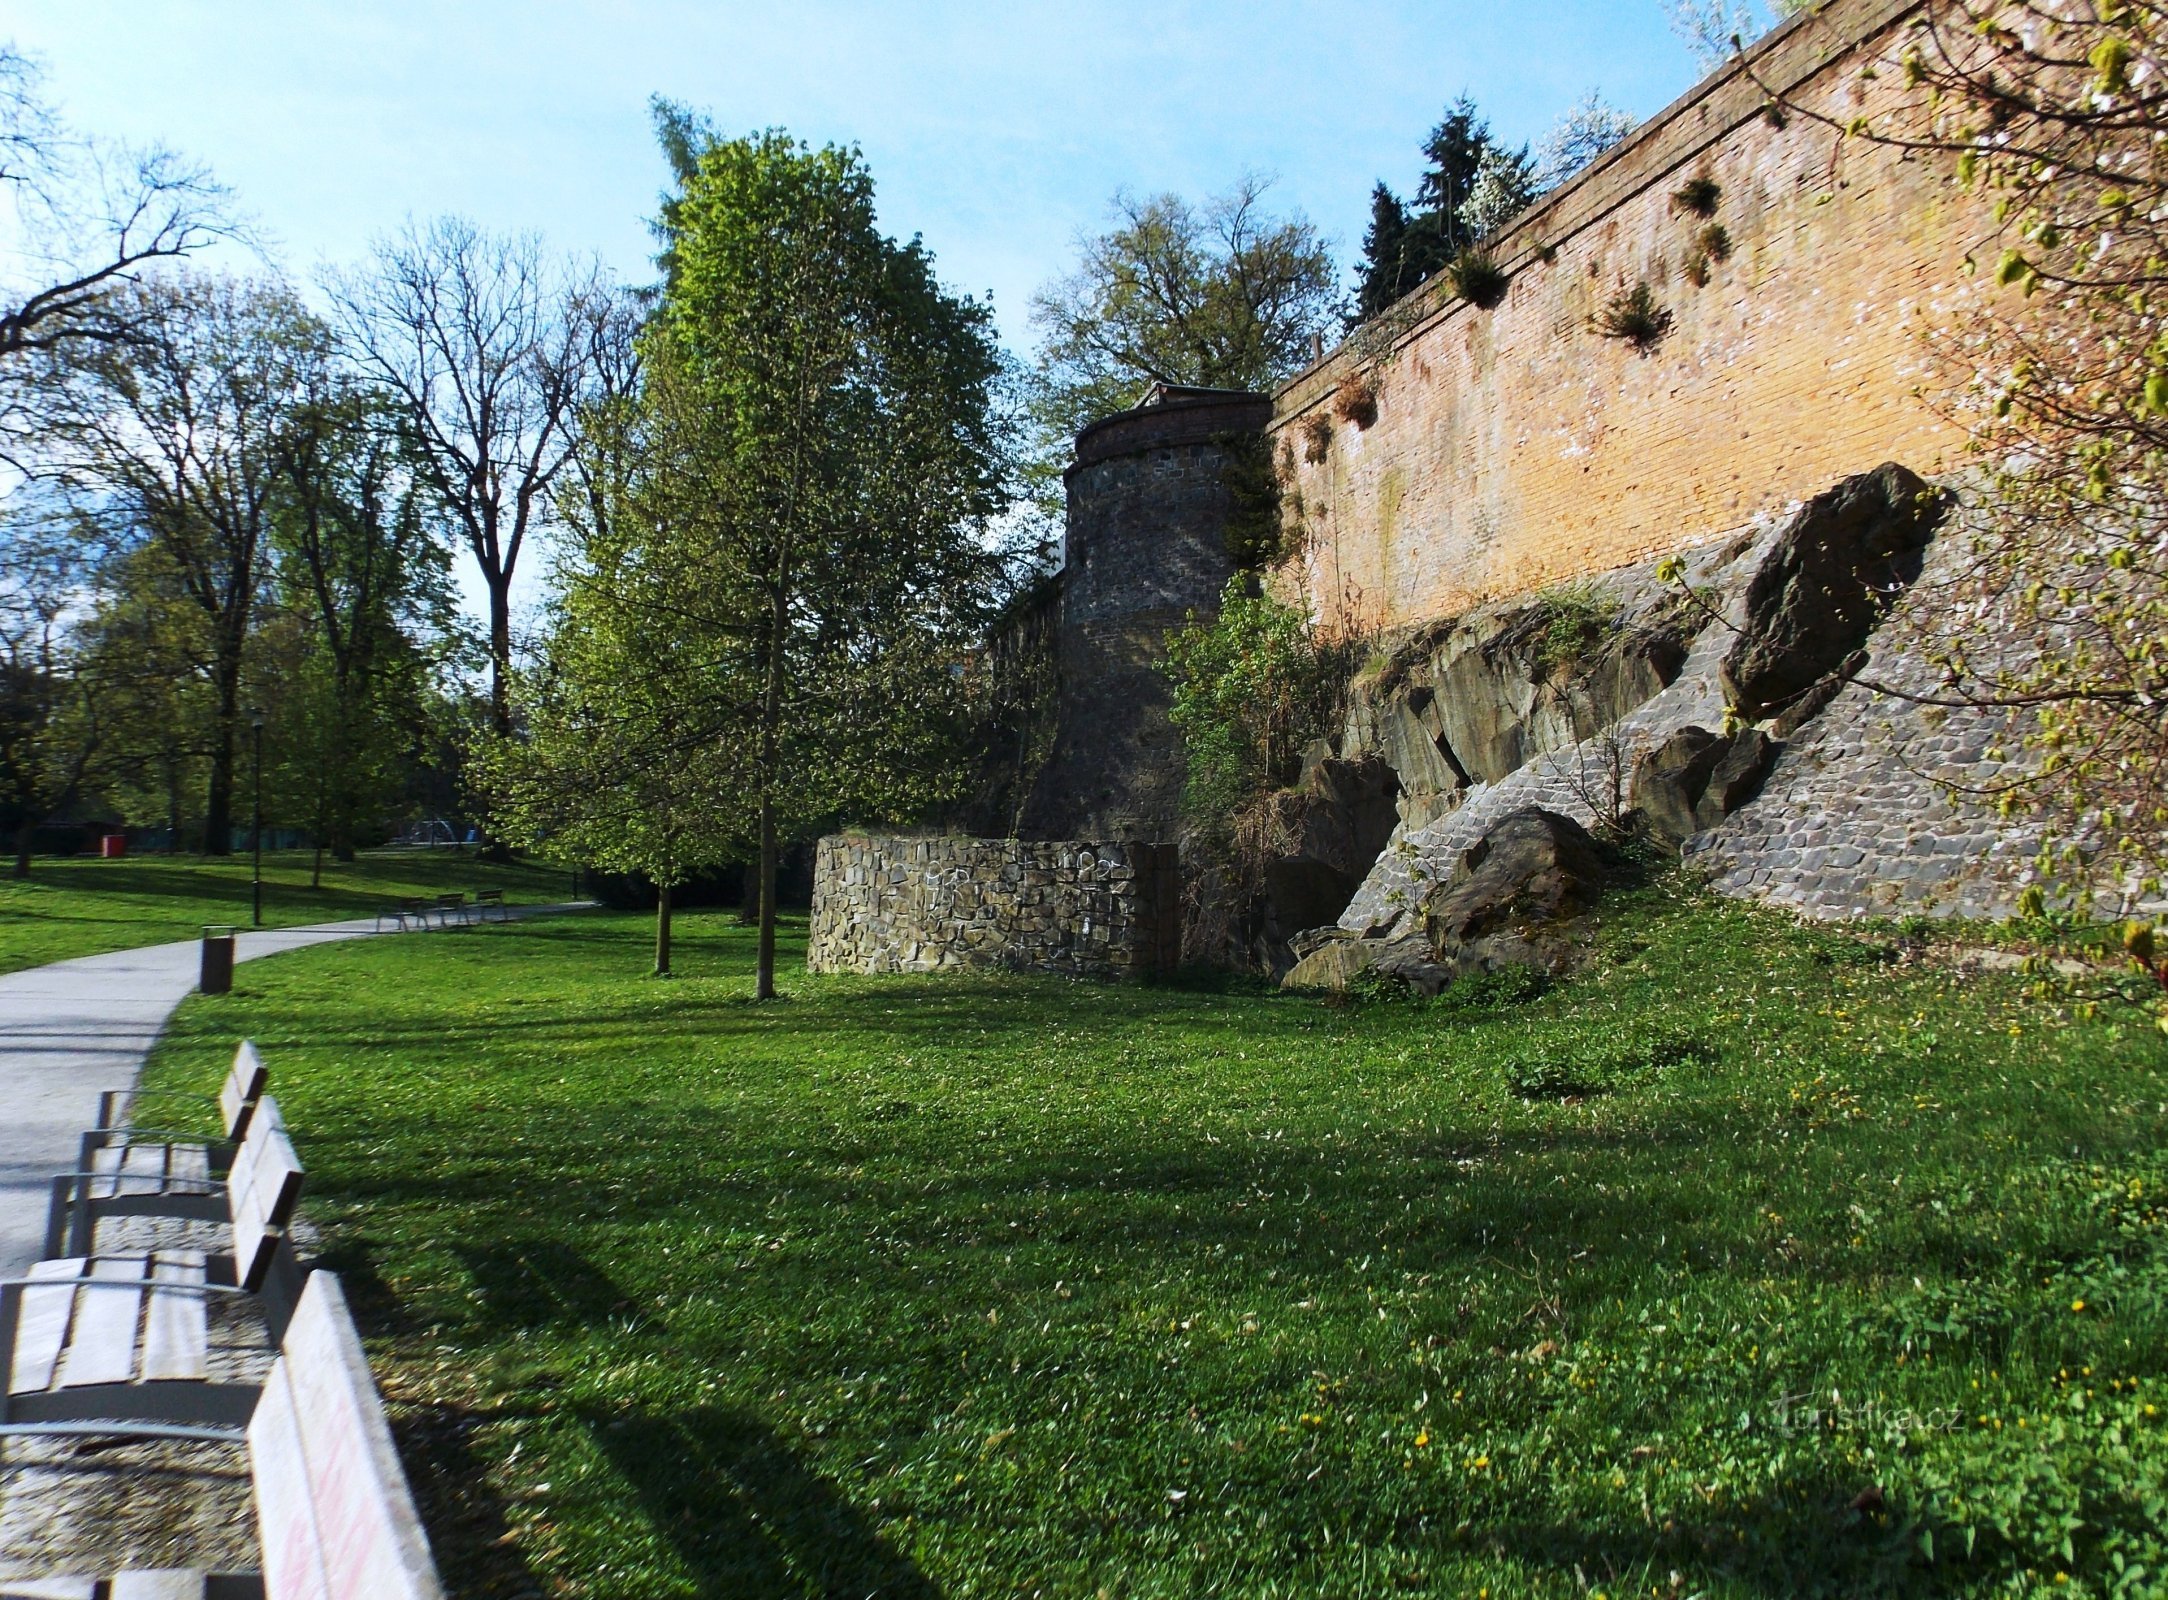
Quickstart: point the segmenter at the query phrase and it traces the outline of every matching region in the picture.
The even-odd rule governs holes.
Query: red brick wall
[[[1304,527],[1304,549],[1288,571],[1324,618],[1366,627],[1406,624],[1645,557],[1729,528],[1890,458],[1927,473],[1949,465],[1960,435],[1932,404],[1939,366],[1925,342],[1977,290],[1958,268],[1988,228],[1930,158],[1906,158],[1795,112],[1777,127],[1764,85],[1841,121],[1889,106],[1903,90],[1894,66],[1918,0],[1837,0],[1761,45],[1746,67],[1714,76],[1516,224],[1497,253],[1513,275],[1505,300],[1482,311],[1433,283],[1403,303],[1389,354],[1343,347],[1279,393],[1273,427],[1295,474],[1286,505]],[[1645,280],[1675,321],[1648,353],[1592,331],[1589,319],[1615,292]],[[1678,206],[1673,194],[1692,177],[1713,178],[1732,252],[1698,287],[1686,273],[1703,220]],[[1367,429],[1334,417],[1333,391],[1357,372],[1373,385],[1378,415]],[[1311,463],[1313,417],[1330,425],[1324,461]]]

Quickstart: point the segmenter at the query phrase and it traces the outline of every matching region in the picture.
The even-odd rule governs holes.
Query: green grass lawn
[[[206,923],[250,923],[252,860],[245,854],[219,860],[149,855],[108,861],[91,858],[36,858],[29,881],[0,876],[0,973],[95,953],[199,936]],[[265,858],[264,925],[285,926],[366,916],[391,899],[500,887],[514,903],[569,899],[572,875],[554,867],[488,864],[471,853],[441,851],[373,851],[346,865],[325,860],[322,888],[310,889],[312,854],[306,851],[268,853]]]
[[[2028,1012],[2014,977],[1979,976],[1659,884],[1619,902],[1591,973],[1538,998],[1344,1004],[1230,988],[1108,987],[1015,977],[792,979],[782,1004],[750,1005],[751,936],[720,916],[684,918],[680,980],[645,979],[646,920],[599,916],[306,952],[244,968],[234,997],[189,1000],[152,1068],[159,1081],[213,1084],[240,1034],[260,1040],[311,1175],[309,1208],[354,1296],[451,1587],[475,1596],[1437,1596],[2160,1595],[2168,1584],[2168,1271],[2163,1246],[2168,1067],[2158,1034]]]

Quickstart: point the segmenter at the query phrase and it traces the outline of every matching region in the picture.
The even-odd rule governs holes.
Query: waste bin
[[[125,834],[110,833],[100,836],[100,858],[105,859],[119,859],[126,856],[127,838]]]
[[[205,926],[202,941],[198,991],[205,994],[225,994],[231,991],[235,952],[235,927],[228,925]]]

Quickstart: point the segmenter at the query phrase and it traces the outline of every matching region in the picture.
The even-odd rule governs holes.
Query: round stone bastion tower
[[[1171,690],[1161,670],[1165,634],[1193,612],[1210,617],[1234,568],[1226,530],[1235,497],[1229,470],[1252,458],[1274,408],[1270,397],[1253,393],[1158,385],[1139,406],[1094,423],[1079,434],[1065,480],[1067,509],[1064,569],[1056,641],[1059,693],[1055,746],[1033,787],[1024,831],[1040,839],[1165,841],[1174,838],[1184,774],[1180,737],[1169,719]]]

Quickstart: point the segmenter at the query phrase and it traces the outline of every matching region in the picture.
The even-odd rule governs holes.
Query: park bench
[[[468,921],[468,911],[467,896],[463,893],[448,893],[439,896],[435,902],[435,909],[439,917],[439,926],[449,927],[455,917],[463,924]]]
[[[257,1382],[212,1376],[210,1300],[250,1300],[260,1311],[271,1343],[290,1325],[306,1276],[289,1242],[280,1238],[258,1287],[211,1281],[215,1260],[202,1250],[170,1247],[130,1256],[68,1257],[37,1262],[22,1279],[0,1280],[0,1366],[7,1378],[0,1400],[0,1436],[106,1432],[119,1423],[231,1425],[247,1419],[261,1386]]]
[[[216,1104],[228,1146],[241,1139],[268,1084],[269,1074],[252,1042],[244,1039],[238,1047],[230,1071],[216,1096],[205,1096],[182,1090],[130,1088],[101,1091],[94,1133],[123,1130],[139,1138],[162,1131],[136,1125],[135,1109],[147,1101],[157,1106],[169,1103]],[[173,1139],[190,1139],[188,1135],[166,1134]],[[207,1146],[217,1141],[196,1141]]]
[[[494,911],[496,920],[509,921],[509,911],[503,889],[485,889],[474,892],[474,911],[477,920],[490,920],[490,914]]]
[[[247,1416],[257,1386],[210,1379],[210,1300],[245,1296],[261,1311],[271,1342],[279,1340],[298,1300],[303,1275],[283,1228],[299,1195],[302,1174],[272,1097],[266,1096],[223,1181],[108,1165],[56,1179],[45,1257],[20,1278],[0,1282],[0,1434],[62,1430],[91,1421],[235,1422]],[[98,1220],[114,1215],[226,1222],[231,1229],[231,1254],[163,1248],[137,1254],[99,1254],[94,1247]]]
[[[359,1339],[336,1276],[320,1271],[310,1274],[268,1377],[241,1429],[155,1425],[117,1426],[102,1430],[119,1438],[243,1440],[247,1446],[260,1543],[261,1573],[221,1574],[175,1569],[123,1571],[107,1578],[0,1580],[0,1600],[442,1600],[443,1592]]]
[[[275,1097],[265,1093],[223,1173],[211,1172],[211,1156],[205,1146],[127,1138],[94,1146],[90,1142],[132,1130],[95,1130],[85,1136],[89,1162],[53,1180],[44,1253],[47,1258],[92,1256],[98,1221],[109,1216],[151,1217],[230,1224],[234,1282],[254,1290],[268,1268],[278,1231],[286,1225],[298,1200],[304,1174],[286,1131]]]
[[[386,921],[392,921],[399,931],[405,931],[411,921],[426,929],[428,919],[434,907],[428,899],[419,897],[399,899],[378,909],[375,921],[375,931],[381,931]]]

